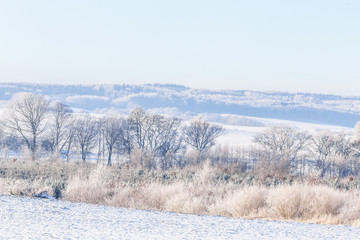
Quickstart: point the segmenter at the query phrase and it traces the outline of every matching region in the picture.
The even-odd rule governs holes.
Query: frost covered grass
[[[39,161],[17,160],[2,160],[0,163],[0,191],[2,194],[19,195],[32,196],[42,191],[46,191],[52,194],[56,187],[64,188],[64,184],[68,181],[70,175],[75,173],[75,169],[74,164],[65,164],[59,161]]]
[[[118,167],[108,167],[101,164],[64,163],[59,161],[8,161],[0,161],[0,194],[33,196],[43,191],[53,194],[56,188],[61,189],[63,198],[75,202],[99,204],[121,207],[206,215],[219,215],[237,218],[258,218],[284,220],[291,220],[316,223],[360,225],[360,191],[355,187],[345,189],[337,189],[329,185],[308,180],[284,181],[272,185],[268,185],[269,179],[260,180],[250,176],[232,175],[217,167],[213,167],[208,164],[164,171],[158,170],[145,170],[130,166]]]

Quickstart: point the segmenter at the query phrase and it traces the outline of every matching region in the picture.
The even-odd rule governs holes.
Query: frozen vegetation
[[[257,218],[283,220],[291,220],[316,223],[360,226],[360,200],[359,181],[356,177],[338,179],[314,177],[269,176],[265,170],[265,176],[259,171],[257,175],[253,172],[246,173],[240,172],[238,168],[228,169],[221,166],[212,166],[208,163],[166,170],[156,169],[149,170],[140,166],[128,165],[123,166],[115,165],[110,167],[102,164],[78,163],[45,160],[41,161],[17,160],[19,161],[0,161],[0,194],[24,196],[45,196],[49,195],[68,201],[106,205],[120,207],[204,215],[218,215],[237,218]]]
[[[360,233],[360,228],[346,226],[324,225],[290,222],[235,219],[216,216],[203,216],[183,214],[116,208],[99,205],[80,204],[63,201],[22,197],[0,196],[0,239],[7,239],[135,239],[264,239],[311,239],[326,240],[333,239],[342,240],[359,239]]]
[[[149,237],[156,239],[170,237],[228,239],[269,238],[293,239],[305,238],[348,239],[357,234],[357,229],[345,225],[360,226],[360,122],[353,128],[359,116],[356,97],[239,91],[214,91],[193,89],[171,85],[143,85],[139,86],[117,85],[75,86],[23,84],[0,84],[1,101],[0,132],[0,194],[24,196],[50,195],[74,203],[22,198],[2,197],[2,206],[10,206],[0,209],[9,223],[21,215],[32,228],[20,227],[3,238],[23,238],[33,228],[45,230],[28,234],[29,238],[56,237],[60,234],[74,238],[88,235],[92,237],[119,238],[120,234],[125,239]],[[11,203],[21,206],[29,204],[28,214],[41,213],[42,206],[48,209],[41,221],[32,224],[33,219],[18,213]],[[224,217],[259,219],[286,220],[327,224],[342,224],[342,227],[301,224],[254,220],[248,221]],[[81,205],[74,202],[98,204],[116,207],[163,211],[155,212],[118,209],[96,205]],[[57,225],[50,222],[73,217],[68,225]],[[180,215],[168,212],[218,216],[223,217]],[[334,108],[330,101],[341,107]],[[321,122],[335,125],[315,124]]]

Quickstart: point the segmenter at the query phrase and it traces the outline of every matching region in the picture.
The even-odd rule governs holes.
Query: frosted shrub
[[[301,200],[302,190],[303,190],[301,186],[281,186],[271,190],[268,197],[267,202],[270,208],[270,211],[275,214],[275,216],[281,217],[286,219],[298,217],[301,213],[301,204],[302,198]]]
[[[211,181],[213,177],[215,174],[215,169],[211,167],[210,161],[208,160],[202,164],[202,168],[201,169],[197,169],[194,179],[194,183],[198,185],[207,185],[211,184]]]
[[[243,217],[253,215],[257,215],[262,208],[265,207],[268,193],[267,189],[263,187],[257,187],[254,186],[250,187],[246,187],[242,189],[236,191],[231,195],[228,198],[226,202],[227,210],[232,217]]]
[[[269,207],[270,214],[275,217],[279,217],[287,219],[297,219],[312,220],[329,218],[337,219],[344,205],[346,199],[350,194],[329,188],[329,187],[320,186],[298,185],[299,184],[292,186],[281,186],[275,189],[270,189],[267,203]],[[339,221],[337,220],[326,220],[329,221]]]
[[[303,217],[308,219],[318,216],[330,215],[334,216],[339,215],[341,209],[344,205],[346,198],[348,194],[343,192],[337,191],[333,189],[327,187],[321,186],[315,186],[311,187],[307,186],[308,187],[302,191],[306,192],[303,194],[302,201],[305,205],[303,208]],[[306,186],[302,187],[305,188]]]
[[[130,159],[130,160],[133,165],[137,167],[145,168],[149,168],[149,170],[152,166],[152,158],[151,153],[145,150],[140,148],[136,148],[136,150],[135,148],[131,154]]]
[[[207,199],[208,201],[206,194],[199,194],[199,192],[203,192],[203,189],[199,189],[198,186],[194,186],[193,184],[176,184],[175,186],[176,192],[168,197],[168,200],[166,201],[165,210],[183,213],[198,214],[207,214],[207,208],[208,204]]]
[[[102,203],[105,199],[110,193],[109,185],[112,183],[111,177],[108,170],[105,166],[99,165],[93,170],[92,170],[88,176],[83,172],[79,171],[76,175],[70,178],[68,185],[65,192],[66,198],[72,201],[84,202],[93,203]]]
[[[341,219],[341,223],[351,223],[352,225],[360,227],[360,200],[359,202],[360,193],[358,192],[356,193],[351,193],[351,196],[346,196],[346,201],[340,212],[339,217]]]

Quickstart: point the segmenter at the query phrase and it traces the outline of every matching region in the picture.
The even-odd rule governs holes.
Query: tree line
[[[114,153],[128,160],[132,160],[143,167],[152,168],[160,167],[166,169],[175,166],[184,166],[185,162],[183,157],[187,147],[191,147],[199,153],[199,158],[214,144],[216,139],[222,132],[222,127],[212,124],[200,117],[194,118],[189,125],[183,126],[181,119],[168,117],[158,114],[147,113],[141,108],[136,108],[127,116],[121,116],[117,114],[112,114],[101,116],[74,113],[68,106],[61,102],[53,102],[41,95],[26,93],[12,100],[8,109],[1,119],[2,126],[1,141],[1,146],[13,152],[19,152],[24,144],[30,153],[32,161],[40,157],[40,153],[49,153],[56,158],[63,156],[69,161],[71,156],[78,153],[82,161],[86,161],[90,154],[97,153],[97,159],[104,159],[106,154],[107,165],[111,166]]]
[[[238,166],[239,171],[246,172],[252,171],[259,175],[272,177],[307,176],[317,176],[321,178],[327,177],[337,179],[349,176],[360,176],[360,121],[355,127],[353,136],[341,132],[336,133],[326,130],[310,134],[292,127],[286,126],[272,126],[254,136],[253,141],[255,145],[239,148],[234,148],[226,146],[217,146],[212,152],[212,157],[214,162],[227,166]]]
[[[45,154],[68,161],[73,158],[77,158],[84,162],[88,160],[90,156],[98,160],[105,160],[109,166],[113,164],[115,155],[122,162],[134,164],[150,169],[155,168],[168,169],[174,167],[183,167],[189,164],[197,164],[207,159],[214,165],[235,169],[241,172],[253,172],[269,176],[302,175],[316,174],[321,177],[335,177],[360,176],[360,122],[356,125],[353,136],[328,131],[312,134],[287,126],[276,126],[270,127],[256,135],[253,140],[254,145],[245,147],[234,147],[218,144],[214,147],[216,139],[223,133],[223,127],[210,123],[201,117],[196,117],[187,124],[180,119],[146,112],[141,108],[136,108],[128,115],[110,114],[101,116],[75,113],[62,102],[53,102],[41,95],[28,93],[12,100],[8,109],[1,118],[0,139],[0,146],[5,152],[18,153],[25,147],[30,154],[30,158],[34,160]]]

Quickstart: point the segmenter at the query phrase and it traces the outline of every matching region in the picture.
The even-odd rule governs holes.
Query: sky
[[[360,96],[360,1],[356,0],[218,0],[151,0],[133,0],[129,1],[113,0],[94,1],[90,0],[63,0],[59,1],[39,0],[0,0],[0,82],[20,82],[82,84],[125,84],[162,83],[184,85],[195,88],[218,89],[240,89],[270,91],[309,92]]]

